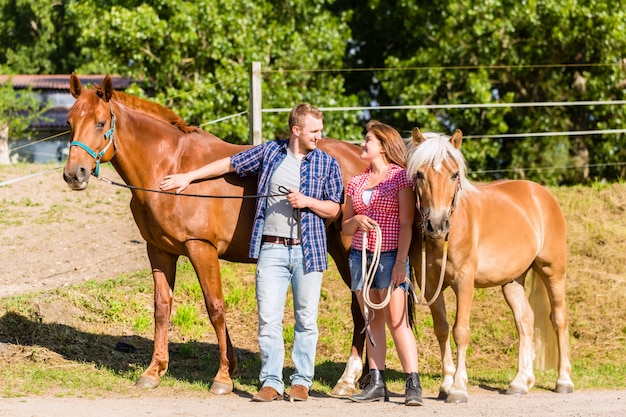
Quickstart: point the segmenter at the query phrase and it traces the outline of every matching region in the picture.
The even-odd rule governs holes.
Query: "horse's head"
[[[88,186],[88,182],[92,173],[97,176],[100,163],[109,161],[115,153],[114,135],[115,123],[115,118],[111,109],[110,101],[113,94],[113,88],[110,76],[106,75],[101,86],[90,89],[83,88],[78,77],[73,72],[70,77],[70,92],[76,100],[68,115],[68,124],[71,130],[71,139],[69,156],[63,172],[63,177],[69,187],[75,190],[83,190]]]
[[[412,133],[412,144],[409,149],[407,168],[407,174],[413,179],[417,200],[418,208],[422,218],[424,233],[434,239],[440,239],[446,237],[449,231],[450,223],[450,217],[455,209],[460,189],[465,182],[465,163],[460,150],[462,139],[462,133],[458,128],[451,137],[446,136],[435,133],[423,133],[416,127]]]

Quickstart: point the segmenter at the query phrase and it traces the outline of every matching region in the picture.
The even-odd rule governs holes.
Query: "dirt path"
[[[79,192],[70,190],[63,180],[61,169],[56,169],[36,171],[38,166],[34,165],[27,170],[22,167],[2,167],[0,171],[0,182],[22,179],[11,184],[0,187],[0,201],[3,205],[3,224],[0,230],[0,297],[52,289],[61,286],[79,283],[90,279],[103,280],[121,274],[149,268],[144,241],[135,224],[129,209],[130,191],[92,178],[87,190]],[[119,177],[107,164],[102,171],[102,175],[114,181],[120,181]]]
[[[0,187],[0,201],[2,205],[2,226],[0,230],[0,297],[51,289],[92,279],[103,280],[119,274],[149,268],[143,240],[139,234],[128,208],[129,192],[93,178],[87,191],[75,192],[68,189],[62,179],[60,170],[54,170]],[[435,415],[439,417],[519,416],[564,417],[618,416],[626,413],[626,391],[580,391],[567,395],[538,391],[523,397],[511,397],[481,389],[472,391],[469,404],[452,405],[427,397],[422,408],[403,407],[401,397],[393,397],[390,403],[356,404],[318,394],[305,403],[276,402],[269,404],[252,403],[247,393],[241,396],[236,394],[220,397],[210,395],[188,398],[161,397],[158,390],[150,392],[139,391],[134,397],[96,399],[45,397],[0,398],[0,417],[33,417],[190,416],[249,416],[272,415],[277,417],[310,416],[327,417],[345,414],[394,415]],[[36,167],[1,167],[0,183],[38,171]],[[104,176],[117,181],[118,177],[107,164],[102,170]]]
[[[440,417],[527,417],[531,416],[552,417],[614,417],[623,415],[626,410],[626,391],[580,391],[567,395],[543,392],[530,394],[522,397],[508,396],[482,390],[472,394],[468,404],[447,404],[431,398],[426,398],[423,408],[405,407],[401,402],[403,398],[392,398],[389,403],[379,403],[359,404],[327,397],[314,397],[303,403],[292,403],[284,401],[269,403],[256,403],[233,394],[224,397],[208,396],[204,398],[163,398],[150,395],[145,397],[96,399],[35,397],[0,399],[0,415],[7,417],[62,417],[75,416],[86,417],[139,416],[160,417],[182,416],[193,417],[217,416],[255,417],[269,415],[276,417],[310,416],[325,417],[344,415],[366,415],[377,416],[432,415]]]

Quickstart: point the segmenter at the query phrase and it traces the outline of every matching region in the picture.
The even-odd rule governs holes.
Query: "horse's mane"
[[[440,172],[445,161],[452,158],[458,167],[461,184],[461,190],[466,190],[474,188],[469,181],[466,175],[467,171],[467,167],[465,159],[460,149],[454,147],[450,141],[450,136],[433,132],[424,132],[423,135],[426,140],[418,146],[413,143],[412,138],[406,138],[405,143],[407,146],[407,175],[412,179],[420,167],[428,166],[432,167],[435,171]]]
[[[197,131],[197,127],[188,125],[185,120],[169,108],[157,103],[121,92],[116,90],[111,98],[126,106],[164,121],[186,133]]]
[[[121,92],[121,91],[113,90],[112,99],[132,109],[149,115],[165,122],[177,128],[186,134],[200,130],[198,127],[188,125],[185,120],[173,111],[166,107],[157,103]],[[96,84],[91,88],[94,94],[85,98],[86,101],[73,107],[72,111],[79,112],[87,108],[91,108],[96,105],[97,100],[104,95],[102,87]]]

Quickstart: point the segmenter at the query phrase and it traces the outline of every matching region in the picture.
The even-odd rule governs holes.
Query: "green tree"
[[[66,7],[67,1],[49,0],[0,0],[0,48],[4,53],[0,55],[0,74],[43,74],[70,73],[78,61],[74,44],[76,36],[76,25],[66,13]]]
[[[376,101],[383,105],[412,105],[421,104],[454,105],[478,103],[512,104],[508,107],[478,108],[474,107],[403,110],[382,113],[379,117],[407,129],[416,125],[426,129],[448,133],[457,127],[473,138],[464,142],[464,151],[473,171],[503,169],[502,176],[528,178],[550,184],[579,182],[595,177],[624,178],[626,136],[616,134],[497,139],[498,135],[509,133],[577,131],[621,128],[625,113],[624,106],[594,106],[514,107],[514,103],[614,100],[624,100],[624,59],[626,55],[626,13],[618,0],[538,1],[492,0],[481,2],[462,0],[430,2],[370,0],[365,2],[347,1],[342,3],[353,11],[351,25],[353,37],[348,66],[381,69],[364,73],[351,73],[347,79],[348,93],[362,91],[365,83],[369,86],[363,102]],[[593,167],[579,170],[561,168],[575,164]],[[488,178],[492,176],[475,174],[476,178]],[[497,138],[480,138],[486,134]]]
[[[43,113],[46,109],[46,105],[42,103],[33,93],[29,88],[18,92],[14,90],[10,81],[0,85],[0,164],[10,164],[9,140],[10,134],[14,137],[21,137],[26,131],[31,122],[41,118]]]
[[[72,0],[0,0],[0,45],[6,53],[0,56],[0,73],[111,73],[145,81],[130,92],[150,96],[180,113],[189,123],[201,125],[230,142],[248,142],[249,67],[254,60],[263,64],[263,109],[287,109],[297,102],[308,101],[323,108],[362,105],[438,105],[433,109],[326,112],[327,136],[359,141],[365,119],[372,117],[391,123],[407,136],[414,126],[448,133],[458,126],[465,133],[464,151],[476,179],[493,179],[493,169],[499,176],[527,178],[550,184],[579,182],[602,177],[611,179],[626,177],[626,136],[613,134],[534,136],[530,133],[621,129],[626,111],[624,105],[519,107],[520,103],[624,100],[626,81],[626,12],[618,0],[530,0],[523,2],[504,0],[471,1],[357,0]],[[263,112],[264,139],[286,135],[286,114]],[[474,103],[491,103],[500,107],[475,107]],[[511,134],[529,134],[521,138],[505,138]],[[217,123],[211,122],[242,113]]]
[[[65,2],[54,0],[0,0],[0,48],[3,52],[0,56],[0,74],[42,74],[69,73],[76,61],[73,45],[75,38],[75,26],[67,20]],[[23,137],[31,121],[40,119],[47,105],[39,100],[30,89],[15,91],[10,83],[0,85],[0,163],[9,163],[9,137]]]
[[[205,125],[213,120],[248,111],[249,73],[252,61],[261,61],[263,74],[263,108],[289,108],[303,100],[320,107],[353,105],[357,103],[356,98],[345,93],[342,74],[330,70],[342,67],[345,39],[351,37],[344,16],[331,14],[324,0],[208,0],[190,1],[180,0],[156,1],[99,1],[96,14],[95,1],[73,1],[67,10],[72,14],[81,34],[78,40],[81,58],[87,58],[76,69],[78,73],[113,73],[150,81],[155,99],[175,110],[190,123],[202,125],[223,139],[233,142],[249,142],[247,116],[231,118],[219,123]],[[339,138],[361,136],[357,113],[326,113],[326,134]],[[286,114],[263,113],[263,130],[265,140],[287,134]],[[142,95],[147,92],[140,89],[135,92]]]

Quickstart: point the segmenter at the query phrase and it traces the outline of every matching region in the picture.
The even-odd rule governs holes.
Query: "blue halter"
[[[94,152],[93,150],[83,143],[78,141],[73,141],[70,143],[70,147],[74,146],[78,146],[85,150],[88,154],[94,158],[96,163],[96,167],[92,173],[95,177],[99,177],[99,171],[101,158],[105,155],[112,143],[114,148],[114,152],[115,154],[114,131],[116,118],[111,108],[110,110],[111,118],[110,129],[103,135],[107,143],[103,149],[98,153]]]

